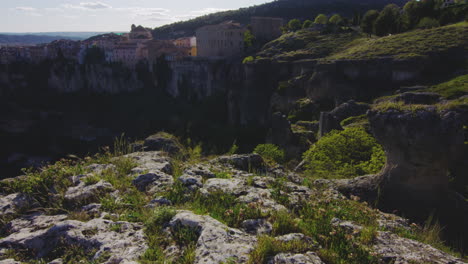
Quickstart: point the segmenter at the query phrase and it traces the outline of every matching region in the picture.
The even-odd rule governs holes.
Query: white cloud
[[[198,17],[209,14],[218,12],[227,11],[227,9],[213,8],[203,8],[205,9],[191,11],[187,14],[174,16],[173,21],[180,21],[192,19]]]
[[[62,7],[72,9],[90,10],[109,9],[113,7],[103,2],[82,2],[77,5],[67,4],[63,4]]]
[[[219,12],[223,11],[227,11],[227,9],[213,8],[205,8],[203,9],[189,12],[192,14],[198,16],[206,15],[207,14]]]
[[[22,6],[18,7],[16,7],[15,10],[20,11],[27,12],[31,12],[36,11],[36,8],[32,7]]]
[[[33,7],[23,6],[19,6],[21,7],[17,7],[13,9],[20,12],[22,12],[27,15],[32,16],[37,16],[35,17],[43,16],[42,14],[37,11],[39,10]]]
[[[125,8],[115,8],[115,10],[121,11],[126,13],[131,19],[135,20],[158,21],[172,21],[173,19],[172,15],[170,14],[170,10],[162,8],[153,8],[133,7],[129,7]]]

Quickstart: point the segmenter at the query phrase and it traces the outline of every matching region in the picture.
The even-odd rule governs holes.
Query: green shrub
[[[428,17],[426,17],[421,19],[417,26],[417,28],[424,29],[428,29],[438,27],[441,25],[439,23],[436,19]]]
[[[351,127],[341,131],[334,131],[323,137],[306,152],[304,153],[304,157],[306,164],[307,173],[314,177],[323,178],[348,178],[368,174],[376,173],[381,169],[385,162],[385,156],[382,148],[370,134],[366,132],[364,128],[360,127]]]
[[[279,163],[283,162],[284,160],[285,154],[283,150],[282,150],[277,146],[273,144],[260,144],[255,148],[253,152],[258,154],[268,161],[273,161]]]
[[[242,62],[244,64],[252,62],[255,60],[253,56],[249,56],[245,58],[244,58]]]

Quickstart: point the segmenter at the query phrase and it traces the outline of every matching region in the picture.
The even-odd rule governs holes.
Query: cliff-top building
[[[251,20],[252,34],[258,39],[262,41],[267,41],[275,39],[282,35],[281,27],[283,26],[284,22],[282,18],[262,17],[252,17]]]
[[[183,50],[187,57],[188,56],[193,56],[193,57],[197,56],[197,44],[196,37],[187,37],[183,38],[180,38],[173,41],[175,42],[173,42],[175,46]]]
[[[218,25],[210,25],[199,28],[196,32],[197,50],[197,55],[201,57],[228,57],[240,54],[244,48],[244,35],[245,29],[238,23],[234,23],[232,20]]]

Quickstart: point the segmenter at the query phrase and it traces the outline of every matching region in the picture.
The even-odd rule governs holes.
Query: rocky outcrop
[[[230,165],[237,169],[245,171],[260,171],[265,170],[266,166],[261,156],[257,154],[244,154],[240,155],[222,156],[213,161],[226,165]]]
[[[380,186],[386,197],[402,204],[409,203],[408,199],[423,201],[429,204],[438,200],[448,192],[448,173],[452,162],[458,158],[464,143],[463,123],[456,112],[447,111],[438,113],[434,108],[428,107],[424,110],[406,111],[391,110],[386,112],[376,111],[370,111],[368,115],[373,133],[386,152],[387,159],[385,167],[381,173],[381,181]]]
[[[2,217],[7,215],[11,215],[19,213],[24,210],[28,209],[33,203],[32,198],[24,194],[18,193],[14,193],[16,194],[12,194],[4,196],[0,196],[0,217]]]
[[[249,258],[249,254],[254,248],[257,239],[253,236],[236,229],[228,227],[216,220],[208,216],[200,216],[187,211],[181,211],[170,221],[169,225],[173,227],[182,226],[194,229],[199,232],[195,254],[196,254],[194,264],[209,263],[221,263],[225,262],[236,263],[246,263]]]
[[[78,185],[69,188],[66,192],[64,197],[66,202],[70,204],[83,204],[95,202],[99,201],[100,197],[115,190],[112,185],[108,182],[101,180],[94,184],[87,184],[85,179],[86,177],[81,178],[83,179],[78,180]]]
[[[270,264],[324,264],[324,262],[319,258],[315,252],[307,252],[303,254],[285,253],[281,253],[276,255],[272,260],[267,263]]]
[[[34,258],[49,258],[58,253],[63,253],[56,251],[71,246],[82,248],[86,252],[91,255],[91,260],[100,260],[100,263],[135,263],[138,259],[146,250],[147,246],[141,225],[125,222],[114,222],[109,220],[99,219],[94,219],[87,222],[83,222],[72,220],[66,220],[67,215],[48,216],[40,214],[36,214],[20,218],[14,220],[8,224],[8,235],[0,240],[0,247],[4,248],[19,249],[27,249],[34,253]]]
[[[366,104],[361,103],[357,103],[352,100],[347,102],[340,105],[330,112],[322,112],[320,116],[319,127],[319,135],[320,137],[328,133],[333,130],[342,130],[340,122],[350,117],[364,115],[370,107]]]
[[[175,154],[181,152],[182,148],[183,148],[178,139],[171,135],[166,133],[161,132],[154,135],[152,135],[146,138],[143,146],[144,150],[149,151],[164,151],[169,153],[170,154]]]

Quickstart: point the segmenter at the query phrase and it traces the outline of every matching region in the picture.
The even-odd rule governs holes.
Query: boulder
[[[123,156],[128,158],[132,158],[138,165],[136,168],[132,169],[132,173],[137,174],[144,174],[145,172],[160,171],[168,174],[172,174],[172,170],[171,159],[166,155],[162,152],[158,151],[152,151],[150,152],[141,152],[133,153]]]
[[[181,176],[178,179],[183,185],[193,189],[199,188],[203,186],[202,180],[203,180],[202,176],[196,175],[191,175],[185,174]]]
[[[145,151],[162,151],[166,152],[170,154],[174,154],[178,153],[182,151],[183,147],[176,137],[167,133],[161,132],[158,133],[150,136],[146,138],[144,142],[144,146],[143,146]]]
[[[319,127],[319,137],[321,137],[330,132],[333,130],[341,130],[343,129],[340,124],[340,123],[331,113],[327,112],[323,112],[320,114]]]
[[[230,165],[237,169],[245,171],[260,170],[264,170],[266,165],[265,164],[262,157],[257,154],[254,153],[250,154],[242,154],[226,156],[222,156],[214,160],[216,162],[227,165]]]
[[[85,249],[93,249],[98,251],[91,258],[95,260],[104,255],[110,255],[104,263],[135,263],[142,254],[146,251],[147,247],[142,225],[125,222],[117,222],[101,219],[94,219],[87,222],[83,222],[72,220],[66,220],[67,215],[49,216],[39,214],[36,214],[16,219],[10,222],[8,235],[0,240],[0,247],[4,248],[21,249],[27,249],[31,254],[31,258],[48,258],[56,248],[62,246],[68,247],[73,246],[78,246]],[[119,229],[112,228],[116,225],[119,225]]]
[[[387,201],[391,200],[396,203],[402,205],[412,201],[423,201],[430,204],[440,200],[448,191],[449,180],[448,175],[451,164],[461,153],[464,143],[463,123],[455,112],[438,112],[433,108],[429,107],[424,110],[414,111],[402,111],[392,110],[384,112],[376,111],[370,111],[368,115],[372,131],[376,138],[383,147],[387,157],[386,165],[380,175],[379,186]]]
[[[264,219],[250,219],[243,221],[241,224],[242,229],[246,232],[253,235],[271,234],[273,227],[271,223]]]
[[[242,194],[246,194],[247,193],[247,189],[244,185],[244,181],[240,179],[224,179],[214,178],[212,179],[208,179],[203,186],[201,190],[202,193],[214,193],[218,192],[235,195],[238,196]]]
[[[347,102],[340,105],[331,111],[330,114],[339,122],[340,122],[347,118],[354,116],[358,116],[366,114],[367,110],[371,107],[367,104],[361,103],[357,103],[353,100],[351,100]]]
[[[186,211],[181,211],[170,221],[169,225],[174,228],[180,225],[186,227],[199,231],[199,237],[197,241],[195,253],[195,264],[208,263],[246,263],[249,258],[249,253],[254,250],[257,239],[256,237],[245,233],[237,229],[231,228],[208,216],[199,215]]]
[[[216,178],[216,175],[207,167],[203,165],[196,165],[198,166],[193,166],[189,168],[184,171],[184,174],[189,175],[196,175],[201,176],[201,177],[206,179],[209,178]]]
[[[73,204],[84,204],[88,203],[97,202],[101,196],[105,194],[105,193],[109,193],[115,190],[112,185],[108,182],[101,180],[95,184],[90,185],[86,185],[85,182],[80,180],[78,185],[73,187],[68,188],[66,192],[64,197],[66,202]]]
[[[151,193],[155,193],[160,192],[165,190],[169,187],[173,185],[174,181],[172,176],[160,171],[154,171],[149,173],[148,173],[137,176],[132,182],[132,183],[139,191]]]
[[[156,208],[158,206],[168,206],[172,205],[172,202],[166,198],[162,197],[157,197],[149,202],[149,204],[144,207],[152,208]]]
[[[270,264],[325,264],[317,255],[316,253],[312,252],[307,252],[303,254],[287,253],[281,253],[276,255],[272,260],[267,263]]]
[[[0,264],[21,264],[21,262],[17,261],[16,261],[13,259],[6,259],[4,260],[0,260]]]
[[[0,217],[8,215],[13,215],[19,213],[24,210],[27,210],[32,205],[32,201],[30,197],[24,194],[18,193],[14,193],[16,194],[12,194],[5,196],[0,196]]]
[[[319,127],[319,137],[321,137],[333,130],[342,130],[340,123],[343,120],[350,117],[364,115],[370,107],[366,104],[358,103],[352,100],[347,102],[340,105],[330,112],[322,112],[320,116]]]
[[[464,264],[465,262],[430,246],[414,240],[400,237],[390,232],[385,232],[379,231],[372,248],[372,251],[379,255],[379,257],[386,263],[416,263],[453,264]]]

